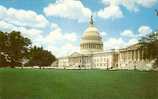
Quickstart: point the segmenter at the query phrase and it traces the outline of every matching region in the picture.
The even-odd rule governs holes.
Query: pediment
[[[73,57],[80,56],[81,54],[77,52],[72,53],[70,56]]]

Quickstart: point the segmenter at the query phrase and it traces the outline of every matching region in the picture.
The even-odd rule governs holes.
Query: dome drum
[[[103,48],[103,44],[95,44],[88,43],[84,44],[81,44],[80,47],[82,49],[102,49]]]

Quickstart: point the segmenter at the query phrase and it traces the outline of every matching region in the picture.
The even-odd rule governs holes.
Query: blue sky
[[[75,51],[79,51],[79,43],[84,31],[87,27],[87,23],[90,15],[93,14],[95,25],[99,30],[103,38],[104,45],[104,49],[119,48],[131,45],[138,42],[137,41],[140,37],[145,35],[158,28],[158,18],[155,14],[154,10],[158,8],[158,0],[79,0],[22,0],[0,0],[0,26],[1,24],[0,30],[8,32],[14,30],[21,31],[23,35],[32,39],[33,45],[42,46],[46,49],[50,50],[57,56],[61,56],[66,55]]]

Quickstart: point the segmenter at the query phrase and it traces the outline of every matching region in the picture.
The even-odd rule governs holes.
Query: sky
[[[13,31],[13,30],[21,32],[23,36],[27,37],[31,39],[33,45],[39,46],[52,52],[57,57],[68,55],[75,51],[79,51],[79,46],[81,38],[88,25],[88,22],[91,15],[93,15],[95,25],[98,29],[103,40],[104,44],[104,50],[116,48],[115,49],[126,47],[131,45],[137,43],[140,38],[158,29],[158,17],[155,13],[155,9],[158,9],[158,0],[0,0],[0,31],[7,32]]]

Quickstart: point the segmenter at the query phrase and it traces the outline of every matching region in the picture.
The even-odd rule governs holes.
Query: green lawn
[[[113,71],[93,70],[64,70],[42,69],[43,70],[35,69],[8,69],[0,68],[0,99],[158,99],[158,72],[154,72],[126,71]]]

